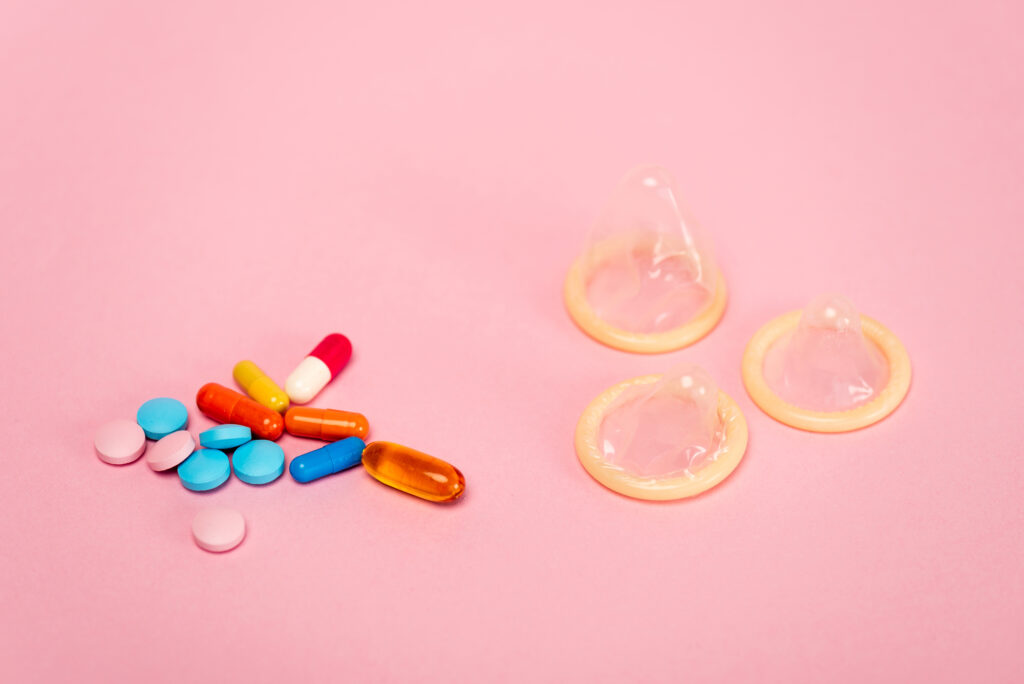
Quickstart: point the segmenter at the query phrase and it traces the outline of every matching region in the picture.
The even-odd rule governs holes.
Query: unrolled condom
[[[806,430],[821,432],[841,432],[861,428],[881,420],[898,406],[908,391],[911,374],[909,356],[897,337],[874,319],[860,315],[850,301],[838,295],[825,295],[815,299],[802,311],[792,312],[773,320],[760,329],[748,345],[743,358],[743,376],[748,392],[761,409],[780,422]]]
[[[565,301],[570,314],[582,330],[604,344],[627,351],[651,353],[669,351],[690,345],[711,331],[723,314],[726,300],[725,284],[713,256],[711,246],[694,219],[684,209],[676,182],[668,171],[656,166],[643,166],[630,171],[614,192],[592,230],[582,255],[573,263],[565,283]]]
[[[577,456],[588,472],[602,484],[619,493],[642,499],[678,499],[696,495],[716,485],[731,473],[743,457],[747,440],[747,427],[741,412],[732,399],[720,391],[708,374],[698,367],[686,364],[661,376],[646,376],[625,381],[609,389],[592,402],[578,422],[576,437]]]

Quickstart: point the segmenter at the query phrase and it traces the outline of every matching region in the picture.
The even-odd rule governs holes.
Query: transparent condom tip
[[[695,366],[683,366],[665,375],[657,382],[645,385],[635,385],[622,392],[608,409],[601,424],[599,442],[605,462],[638,477],[653,478],[693,475],[715,458],[723,436],[723,423],[718,414],[719,392],[714,382],[706,372]]]
[[[848,299],[835,295],[826,295],[817,298],[803,311],[796,329],[780,338],[768,349],[764,363],[764,376],[769,386],[780,398],[800,408],[823,412],[837,412],[850,410],[873,400],[889,381],[889,367],[885,357],[878,347],[863,334],[860,315]]]

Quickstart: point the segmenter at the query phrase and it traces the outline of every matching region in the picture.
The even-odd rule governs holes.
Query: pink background
[[[415,3],[234,4],[16,1],[0,7],[0,271],[5,431],[0,499],[0,680],[341,679],[379,681],[620,681],[1021,680],[1022,670],[1022,294],[1024,107],[1020,3],[887,2],[847,9],[807,3]],[[210,424],[194,409],[194,393],[206,381],[229,383],[232,364],[250,357],[280,380],[323,334],[337,329],[352,337],[354,362],[316,403],[366,412],[376,437],[406,443],[458,464],[469,482],[463,502],[443,508],[388,490],[357,469],[304,487],[286,478],[259,489],[236,480],[200,496],[144,465],[107,466],[91,452],[94,428],[161,394],[186,401],[196,430]],[[732,294],[724,320],[708,338],[682,352],[644,358],[603,348],[576,330],[561,307],[561,282],[603,200],[627,168],[643,161],[672,168],[715,245]],[[752,431],[747,458],[725,484],[697,500],[658,505],[619,498],[588,478],[572,452],[574,422],[590,398],[617,381],[685,361],[700,363],[741,404]],[[776,424],[753,406],[738,377],[742,348],[761,323],[826,291],[840,291],[901,336],[914,359],[914,383],[906,403],[883,424],[841,437],[807,434]],[[192,514],[211,503],[236,506],[250,521],[246,543],[222,557],[199,551],[188,537]],[[290,458],[315,445],[288,436],[280,442]]]

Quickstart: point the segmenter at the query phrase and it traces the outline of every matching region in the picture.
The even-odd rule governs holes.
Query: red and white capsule
[[[324,338],[287,378],[285,390],[292,402],[299,404],[304,404],[312,400],[346,365],[351,357],[352,347],[347,337],[338,333],[332,333]]]

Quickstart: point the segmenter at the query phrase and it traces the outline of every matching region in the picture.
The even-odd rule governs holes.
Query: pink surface
[[[800,3],[626,4],[613,8],[587,3],[341,4],[18,2],[0,6],[0,316],[4,357],[5,475],[0,481],[0,680],[343,680],[356,681],[822,681],[1011,681],[1023,677],[1021,460],[1024,110],[1020,3],[880,3],[843,9]],[[389,490],[358,469],[303,487],[286,478],[256,489],[234,479],[214,493],[194,494],[140,462],[114,469],[91,451],[94,429],[157,395],[186,400],[196,432],[210,423],[193,408],[196,389],[208,380],[230,384],[233,363],[250,357],[279,382],[324,334],[336,329],[354,341],[353,361],[315,403],[366,413],[375,438],[397,441],[448,459],[466,473],[468,494],[455,506],[438,506]],[[648,357],[610,351],[578,332],[562,308],[561,281],[610,189],[632,165],[650,160],[673,170],[713,243],[731,295],[718,329],[687,351]],[[591,480],[572,454],[574,421],[596,393],[621,380],[684,363],[698,363],[744,408],[752,436],[747,457],[726,483],[694,501],[650,505],[612,494]],[[878,426],[847,435],[812,435],[778,425],[755,408],[742,390],[739,359],[747,339],[768,319],[829,291],[840,291],[903,338],[914,362],[914,384],[903,406]],[[246,543],[224,557],[198,551],[189,537],[192,516],[207,506],[234,506],[250,523]],[[280,441],[290,459],[316,444],[287,436]]]

